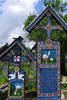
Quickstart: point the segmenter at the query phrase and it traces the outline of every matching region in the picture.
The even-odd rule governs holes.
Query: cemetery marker
[[[53,30],[60,30],[64,29],[66,33],[67,29],[67,25],[66,24],[56,11],[50,6],[48,6],[47,8],[46,6],[46,10],[45,8],[42,13],[36,18],[35,19],[33,22],[31,22],[27,28],[27,31],[30,32],[34,29],[38,30],[41,29],[45,31],[46,29],[47,33],[47,38],[48,38],[45,42],[43,41],[42,40],[37,42],[37,100],[61,100],[61,95],[60,80],[60,45],[58,41],[54,41],[50,40],[50,37]],[[39,26],[38,24],[43,20],[46,15],[47,17],[47,21],[46,25]],[[55,26],[51,24],[51,19],[54,18],[59,25],[57,26]]]

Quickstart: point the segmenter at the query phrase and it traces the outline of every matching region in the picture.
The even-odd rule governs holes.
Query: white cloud
[[[62,2],[67,2],[67,0],[62,0]]]
[[[0,41],[1,43],[5,42],[9,42],[7,41],[11,42],[12,41],[12,37],[21,35],[22,36],[24,37],[25,35],[23,30],[22,29],[24,25],[24,23],[26,19],[29,15],[31,13],[35,12],[36,14],[36,11],[34,5],[34,4],[38,2],[38,0],[6,0],[6,1],[0,8],[3,12],[4,13],[0,15]]]
[[[14,13],[20,13],[24,11],[26,9],[24,8],[23,8],[17,5],[12,5],[9,7],[9,11],[12,11]]]
[[[35,42],[33,41],[29,42],[27,42],[24,44],[28,47],[30,47],[30,50],[35,44]]]
[[[8,38],[7,38],[9,43],[11,43],[13,40],[13,38],[19,38],[17,37],[22,36],[22,38],[25,38],[26,34],[25,33],[22,29],[22,27],[16,27],[15,29],[9,32]]]

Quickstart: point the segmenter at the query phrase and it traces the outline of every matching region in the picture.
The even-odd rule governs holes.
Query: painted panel
[[[37,43],[37,100],[60,100],[61,96],[60,89],[61,91],[60,86],[60,46],[59,42],[52,41],[50,40],[45,41],[47,42],[43,42],[41,41]]]
[[[40,92],[41,94],[48,93],[57,93],[57,68],[53,69],[55,68],[40,68]]]
[[[55,49],[49,50],[51,49],[44,49],[46,50],[42,50],[41,53],[42,53],[41,56],[42,56],[41,61],[42,64],[56,64],[56,50]]]
[[[14,61],[10,68],[9,69],[8,80],[9,78],[8,87],[8,100],[24,100],[24,71],[22,71],[20,67],[21,63],[21,57],[19,56],[14,56]]]

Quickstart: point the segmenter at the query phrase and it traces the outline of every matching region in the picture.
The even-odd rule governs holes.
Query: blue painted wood
[[[10,100],[16,99],[14,100],[19,99],[20,100],[20,96],[21,96],[21,100],[25,100],[23,99],[24,97],[24,70],[23,72],[20,66],[21,66],[21,50],[18,46],[17,44],[15,47],[14,53],[13,62],[14,66],[13,64],[14,67],[12,71],[10,70],[9,69],[8,78],[8,100],[9,100],[12,99]],[[11,86],[14,88],[13,90],[11,87]]]
[[[49,12],[50,15],[47,15],[47,21],[46,25],[42,26],[39,26],[39,28],[47,31],[47,38],[50,39],[50,36],[53,30],[58,30],[58,27],[57,26],[53,26],[51,23],[51,15]]]
[[[50,42],[52,44],[47,43],[47,42],[48,41],[48,42],[52,40],[45,40],[47,41],[45,42],[41,41],[40,40],[37,44],[37,99],[40,100],[60,100],[61,96],[60,80],[60,47],[59,42],[54,41]],[[43,64],[42,61],[42,57],[44,58],[43,60]],[[47,62],[47,63],[44,62],[48,61]],[[56,62],[53,62],[54,61]]]
[[[38,100],[60,100],[60,97],[55,97],[55,98],[50,96],[48,97],[42,97],[44,98],[40,97],[39,96]]]
[[[47,25],[51,25],[51,15],[49,16],[47,16]]]
[[[31,32],[35,26],[36,25],[46,16],[47,12],[50,12],[52,15],[56,20],[64,29],[65,30],[67,30],[67,26],[65,22],[64,21],[54,9],[50,6],[49,6],[45,8],[39,16],[32,21],[29,25],[26,30],[29,32]]]
[[[47,93],[57,93],[57,68],[53,69],[55,68],[48,68],[50,69],[45,68],[44,70],[44,68],[40,68],[40,92],[41,94],[44,93],[42,94]]]
[[[28,50],[25,46],[21,41],[20,37],[17,38],[19,39],[17,39],[10,44],[8,49],[7,49],[1,54],[0,55],[0,59],[5,55],[14,47],[15,47],[16,44],[19,45],[20,48],[26,52],[29,57],[32,61],[36,61],[36,59],[34,55],[29,51]],[[8,61],[10,58],[11,60],[10,56],[8,60],[8,57],[7,58]]]
[[[24,45],[23,43],[19,42],[18,43],[18,44],[21,48],[25,50],[28,55],[30,56],[33,61],[36,61],[36,59],[30,51],[28,51],[28,50]]]

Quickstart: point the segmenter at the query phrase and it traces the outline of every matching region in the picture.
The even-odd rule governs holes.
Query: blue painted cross
[[[50,36],[53,30],[62,30],[62,27],[60,26],[55,26],[51,24],[51,15],[49,11],[47,14],[47,24],[42,26],[40,26],[36,25],[35,28],[36,30],[41,29],[48,31],[47,32],[47,36],[49,40],[50,38]]]

